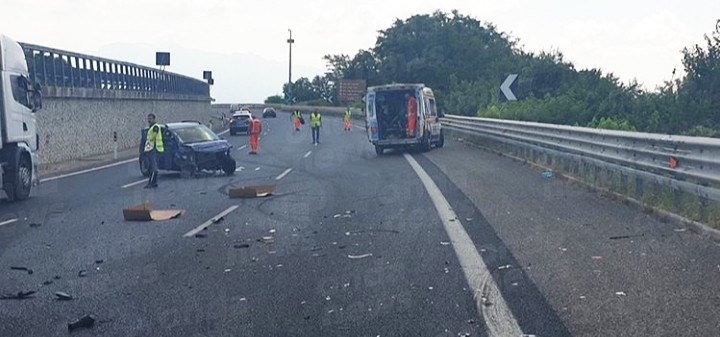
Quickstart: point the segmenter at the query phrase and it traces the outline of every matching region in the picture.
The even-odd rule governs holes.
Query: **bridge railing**
[[[31,79],[39,83],[44,87],[71,88],[84,88],[105,90],[176,94],[198,96],[209,96],[209,87],[206,82],[189,77],[131,63],[118,61],[25,43],[20,43],[25,53]]]
[[[495,142],[560,154],[577,162],[585,160],[600,163],[621,175],[644,176],[666,186],[712,200],[720,202],[720,139],[597,129],[590,128],[506,120],[448,115],[442,119],[443,126],[450,130],[472,136],[477,136]]]

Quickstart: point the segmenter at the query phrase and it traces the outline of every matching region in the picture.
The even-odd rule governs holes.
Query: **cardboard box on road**
[[[126,221],[160,221],[172,219],[178,217],[184,213],[184,210],[153,210],[151,202],[146,202],[142,204],[123,209],[123,216]]]
[[[265,197],[273,194],[276,190],[276,185],[259,185],[257,186],[253,186],[231,187],[229,190],[229,198],[250,198]]]

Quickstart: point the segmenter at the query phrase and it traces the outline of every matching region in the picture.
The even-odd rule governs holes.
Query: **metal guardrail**
[[[25,43],[20,43],[24,51],[28,65],[31,80],[38,82],[44,87],[88,88],[92,89],[149,92],[201,96],[209,96],[209,85],[204,81],[185,76],[131,63],[118,61]]]
[[[708,187],[715,191],[720,185],[720,139],[701,137],[695,137],[608,130],[538,123],[450,115],[446,115],[442,120],[445,127],[462,132],[488,136],[498,139],[522,143],[610,163],[634,170],[649,173],[676,181],[676,185],[684,185],[684,191],[690,183],[694,193],[716,199],[708,194]]]

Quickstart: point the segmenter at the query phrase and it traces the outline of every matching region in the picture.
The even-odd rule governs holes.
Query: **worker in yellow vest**
[[[311,125],[313,143],[316,147],[319,143],[319,134],[320,128],[322,125],[322,121],[321,116],[317,110],[316,110],[311,113],[310,118],[310,127]]]
[[[345,114],[344,117],[344,125],[343,129],[346,131],[351,131],[351,112],[349,108],[346,108]]]
[[[162,129],[160,125],[156,123],[156,117],[154,114],[150,113],[147,118],[149,126],[146,136],[146,139],[144,147],[144,152],[149,164],[150,177],[147,184],[144,188],[157,188],[158,166],[158,156],[164,152]]]

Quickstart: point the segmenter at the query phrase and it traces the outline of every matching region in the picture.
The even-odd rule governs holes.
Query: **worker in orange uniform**
[[[407,108],[407,138],[415,138],[415,131],[418,114],[417,116],[417,101],[415,97],[408,94],[406,94],[405,97],[407,101],[406,110]]]
[[[292,115],[293,123],[294,121],[294,126],[296,131],[300,131],[301,124],[303,124],[302,117],[302,116],[299,110],[295,110]]]
[[[252,115],[252,120],[250,124],[250,129],[249,136],[250,140],[251,150],[249,154],[253,155],[257,154],[258,147],[258,143],[262,128],[261,122],[256,116]]]
[[[351,131],[351,116],[352,118],[351,112],[349,108],[346,108],[345,114],[344,117],[344,123],[343,130],[347,131]]]

